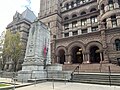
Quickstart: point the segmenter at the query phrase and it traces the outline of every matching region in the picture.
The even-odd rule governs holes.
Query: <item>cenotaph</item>
[[[50,51],[51,53],[50,46],[50,30],[48,30],[47,26],[40,21],[38,20],[36,20],[36,22],[35,20],[31,26],[29,33],[28,41],[27,43],[26,52],[24,60],[22,67],[22,70],[18,72],[18,81],[22,81],[27,82],[29,80],[35,79],[39,80],[46,79],[52,79],[54,76],[54,79],[67,79],[64,77],[68,77],[66,78],[70,79],[70,72],[62,71],[62,65],[60,64],[56,64],[52,65],[51,62],[51,56]]]

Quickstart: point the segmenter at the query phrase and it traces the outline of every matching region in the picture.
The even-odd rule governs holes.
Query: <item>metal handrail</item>
[[[80,66],[79,65],[77,66],[76,67],[71,74],[71,80],[73,77],[74,73],[78,68],[78,72],[79,74],[79,70]]]

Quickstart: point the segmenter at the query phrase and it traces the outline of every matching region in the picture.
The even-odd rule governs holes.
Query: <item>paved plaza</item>
[[[23,87],[15,89],[18,90],[120,90],[120,87],[118,86],[111,86],[101,85],[87,84],[76,83],[66,82],[68,83],[62,82],[53,82],[55,83],[51,82],[44,82],[46,83],[42,83],[34,85]]]
[[[25,86],[14,89],[17,90],[120,90],[120,86],[115,86],[103,85],[89,84],[80,83],[68,82],[54,82],[50,81],[52,82],[45,82],[37,84],[31,85],[30,84],[31,83],[23,83],[17,82],[15,83],[21,85],[25,85],[29,84],[28,86]],[[11,81],[11,79],[0,78],[0,82],[6,82],[10,83]]]

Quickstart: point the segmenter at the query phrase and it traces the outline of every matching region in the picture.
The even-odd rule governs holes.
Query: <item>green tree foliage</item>
[[[20,59],[20,57],[22,53],[22,45],[20,41],[20,36],[19,32],[13,33],[8,30],[6,33],[4,45],[3,50],[3,59],[4,61],[8,60],[6,61],[11,61],[11,59],[14,64],[14,71],[16,71],[16,67]]]

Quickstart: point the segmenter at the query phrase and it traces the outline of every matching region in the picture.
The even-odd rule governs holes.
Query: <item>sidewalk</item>
[[[15,89],[16,90],[120,90],[120,86],[113,86],[103,85],[89,84],[78,83],[70,82],[46,82],[32,85],[34,84],[30,83],[25,83],[17,82],[15,83],[19,85],[15,85],[18,87],[20,87]],[[5,78],[0,78],[0,82],[2,82],[11,83],[11,79]],[[13,87],[14,85],[10,86],[7,87]],[[1,86],[0,90],[3,88]],[[8,88],[7,90],[9,90]]]
[[[101,85],[87,84],[76,83],[68,82],[65,84],[65,82],[54,82],[54,85],[53,82],[44,82],[46,83],[42,83],[34,85],[23,87],[15,89],[18,90],[120,90],[120,86],[113,86]]]

